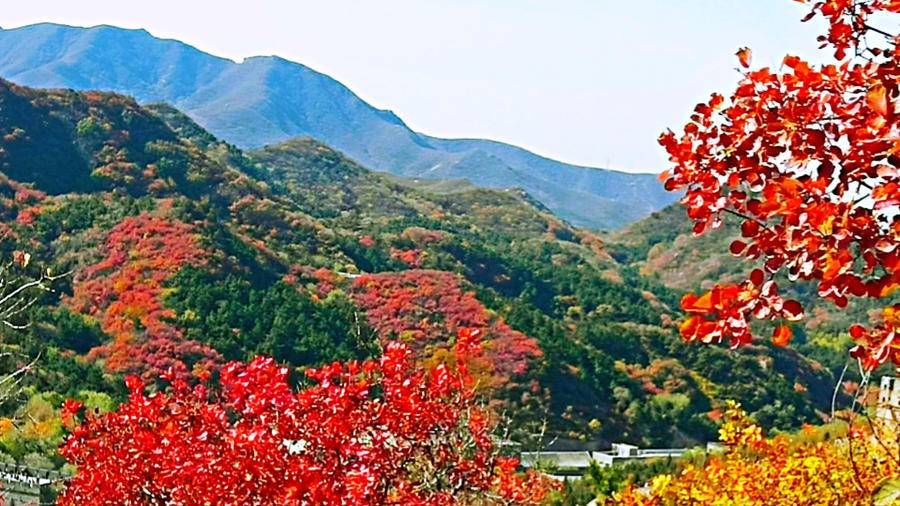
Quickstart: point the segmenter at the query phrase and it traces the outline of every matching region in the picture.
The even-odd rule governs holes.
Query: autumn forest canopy
[[[684,126],[663,132],[658,141],[671,162],[657,183],[679,202],[650,196],[642,178],[620,183],[649,201],[618,215],[613,189],[577,188],[563,166],[542,192],[533,159],[496,147],[492,152],[442,145],[441,164],[449,160],[472,181],[368,168],[365,162],[420,164],[423,146],[349,156],[314,138],[300,137],[248,150],[222,140],[172,104],[135,99],[130,89],[48,89],[0,79],[0,463],[57,477],[40,499],[62,505],[585,505],[775,505],[900,504],[900,433],[881,381],[900,365],[900,184],[900,3],[896,0],[807,0],[805,23],[819,23],[822,64],[787,55],[775,69],[755,66],[752,48],[736,48],[736,89],[716,91],[695,109]],[[641,448],[684,448],[682,455],[571,467],[539,456],[564,452],[605,452],[621,442]],[[597,223],[567,202],[569,191],[581,194],[612,225],[645,215],[614,231],[581,227]],[[17,490],[0,476],[0,497]],[[123,76],[137,63],[118,61]]]

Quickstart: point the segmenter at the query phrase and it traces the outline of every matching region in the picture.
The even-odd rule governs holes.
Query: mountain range
[[[335,79],[302,65],[275,56],[251,57],[239,63],[208,54],[182,42],[157,38],[146,31],[104,26],[82,28],[45,23],[0,31],[0,77],[31,87],[114,91],[135,97],[140,103],[165,102],[175,106],[217,137],[242,148],[257,148],[299,137],[311,137],[337,149],[368,168],[411,178],[446,180],[465,179],[478,186],[493,188],[521,188],[563,219],[575,225],[599,230],[621,228],[674,201],[677,196],[664,191],[654,175],[627,173],[562,163],[508,144],[480,139],[441,139],[413,131],[395,113],[373,107]]]

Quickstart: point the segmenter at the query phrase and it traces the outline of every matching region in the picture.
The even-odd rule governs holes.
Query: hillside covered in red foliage
[[[354,280],[351,291],[354,300],[365,313],[369,323],[378,333],[382,341],[397,340],[407,343],[419,352],[424,359],[435,358],[452,346],[459,331],[463,329],[475,329],[481,334],[485,351],[483,366],[486,370],[488,386],[496,388],[507,385],[511,381],[522,378],[542,355],[537,341],[513,329],[501,318],[489,312],[471,290],[464,288],[462,280],[455,274],[438,271],[413,270],[409,271],[362,276]]]
[[[142,214],[124,219],[110,231],[104,246],[106,257],[100,262],[87,267],[76,278],[74,294],[67,304],[74,310],[98,319],[104,332],[112,336],[112,341],[91,351],[90,357],[103,360],[110,371],[143,375],[151,379],[163,373],[184,379],[199,371],[207,371],[222,358],[216,351],[203,344],[183,339],[182,332],[168,321],[176,315],[164,307],[162,296],[164,283],[182,267],[204,265],[207,255],[200,246],[198,236],[190,225],[171,219]]]

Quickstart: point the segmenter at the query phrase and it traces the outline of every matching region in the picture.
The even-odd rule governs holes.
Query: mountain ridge
[[[374,107],[340,82],[305,65],[274,55],[248,57],[239,62],[213,55],[181,41],[157,38],[145,29],[124,29],[106,25],[85,28],[47,23],[0,30],[0,76],[32,87],[110,90],[133,96],[140,102],[167,102],[183,111],[216,136],[242,148],[257,148],[298,137],[311,137],[333,147],[370,169],[413,178],[467,179],[479,186],[494,188],[521,186],[561,217],[578,226],[596,229],[614,229],[635,221],[670,203],[677,197],[664,191],[653,174],[634,174],[564,163],[500,141],[468,138],[444,139],[413,131],[395,112]],[[515,184],[516,175],[523,185]]]

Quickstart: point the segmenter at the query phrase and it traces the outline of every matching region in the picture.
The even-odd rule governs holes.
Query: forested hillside
[[[48,268],[67,275],[30,312],[27,330],[2,329],[3,349],[37,360],[23,405],[25,425],[4,424],[0,448],[7,457],[53,467],[61,461],[53,452],[65,431],[57,412],[64,398],[72,396],[101,411],[123,400],[122,375],[135,374],[160,385],[172,380],[214,376],[225,361],[267,355],[290,367],[296,382],[303,382],[301,371],[333,361],[376,356],[388,339],[408,342],[423,362],[445,362],[461,328],[481,330],[486,352],[478,367],[479,391],[509,423],[509,436],[529,446],[599,446],[622,440],[648,445],[678,445],[711,439],[724,399],[738,399],[762,424],[785,428],[818,419],[817,411],[829,409],[834,378],[826,367],[792,350],[759,345],[732,352],[722,347],[686,347],[677,335],[679,284],[670,288],[630,263],[640,256],[641,244],[610,248],[597,235],[569,226],[521,192],[413,183],[366,170],[330,148],[305,138],[246,153],[218,140],[169,105],[140,106],[130,98],[116,94],[35,90],[0,81],[1,253],[21,270]]]
[[[683,206],[675,204],[621,231],[606,237],[608,251],[616,260],[637,270],[643,275],[673,290],[697,292],[710,289],[714,284],[739,282],[758,264],[736,258],[729,252],[731,243],[743,237],[734,217],[724,216],[722,227],[698,237],[694,235]],[[789,297],[800,301],[807,310],[807,316],[802,325],[795,328],[795,347],[804,354],[815,358],[838,374],[851,359],[846,353],[852,341],[845,331],[853,323],[868,323],[880,321],[881,313],[877,300],[852,300],[847,307],[841,308],[819,297],[814,283],[791,284],[784,276],[780,282]],[[849,376],[856,379],[858,375],[851,366]]]

